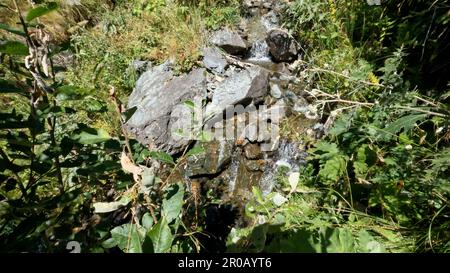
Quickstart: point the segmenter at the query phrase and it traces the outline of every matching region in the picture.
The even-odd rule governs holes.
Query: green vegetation
[[[171,60],[180,74],[197,66],[201,49],[206,43],[205,32],[227,25],[232,27],[240,21],[240,1],[114,1],[81,1],[81,5],[70,6],[60,2],[40,1],[32,8],[26,0],[0,3],[0,195],[0,252],[64,252],[68,241],[80,241],[82,252],[199,252],[203,250],[201,235],[205,228],[205,205],[219,200],[198,200],[197,185],[177,182],[178,168],[186,163],[187,158],[203,151],[194,149],[176,159],[165,153],[152,151],[130,139],[119,129],[131,114],[121,110],[138,76],[130,64],[137,59],[150,60],[155,64]],[[244,215],[252,224],[245,228],[233,228],[228,236],[226,252],[450,252],[450,179],[450,87],[448,80],[449,8],[447,1],[408,0],[383,2],[382,6],[370,6],[363,1],[296,0],[285,12],[284,24],[301,44],[304,52],[302,67],[297,76],[306,83],[305,89],[323,120],[327,134],[318,141],[307,139],[311,146],[307,162],[298,173],[279,172],[275,191],[264,198],[259,188],[253,187],[253,199],[247,204]],[[75,52],[74,64],[64,71],[50,60],[68,48]],[[299,140],[304,132],[289,132],[293,127],[285,126],[285,134]],[[162,165],[166,171],[157,175],[151,166]],[[25,64],[24,59],[31,51],[33,56]]]

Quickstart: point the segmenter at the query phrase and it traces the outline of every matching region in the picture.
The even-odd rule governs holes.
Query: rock
[[[245,42],[240,35],[231,31],[227,29],[221,29],[223,30],[216,31],[213,35],[211,39],[211,42],[215,45],[221,48],[227,52],[228,53],[234,55],[244,55],[247,49],[247,46]]]
[[[249,159],[260,159],[264,156],[263,155],[260,148],[258,144],[247,144],[244,148],[244,153],[246,158]]]
[[[220,74],[224,72],[228,64],[224,57],[222,55],[219,49],[215,48],[204,48],[202,54],[203,52],[203,61],[204,67],[211,71],[215,72],[220,73]]]
[[[136,60],[135,60],[131,63],[131,67],[136,74],[137,75],[139,76],[146,71],[151,68],[152,65],[150,61]]]
[[[265,166],[265,160],[260,159],[258,160],[249,160],[245,161],[245,167],[246,167],[248,171],[263,171]]]
[[[267,30],[270,30],[279,26],[279,19],[277,13],[273,11],[270,11],[270,12],[262,16],[261,19],[262,24],[264,25]]]
[[[267,38],[266,36],[266,41],[269,47],[269,50],[274,60],[278,62],[290,62],[294,61],[297,57],[298,53],[298,47],[296,42],[292,36],[291,36],[285,31],[278,29],[273,29],[268,32]]]
[[[205,115],[206,120],[222,114],[227,108],[227,107],[254,100],[260,99],[268,93],[268,84],[269,72],[259,67],[253,66],[235,73],[218,84],[213,94],[211,103],[206,106]]]
[[[192,141],[188,138],[181,138],[172,133],[176,130],[185,128],[191,124],[191,109],[185,106],[183,102],[190,100],[199,104],[206,95],[206,90],[205,69],[195,69],[188,74],[178,77],[174,76],[167,63],[165,63],[146,72],[138,79],[136,86],[129,98],[128,108],[137,107],[136,111],[130,119],[124,124],[124,129],[132,135],[141,143],[145,145],[152,144],[155,148],[172,154],[181,152]]]
[[[277,99],[280,99],[282,96],[282,92],[280,88],[277,84],[272,84],[270,90],[270,92],[271,96]]]
[[[232,142],[223,140],[221,141],[214,141],[201,143],[197,145],[203,148],[204,152],[200,154],[191,156],[188,159],[188,163],[186,173],[189,177],[191,177],[206,175],[211,175],[216,174],[223,170],[226,165],[230,163],[234,147]]]

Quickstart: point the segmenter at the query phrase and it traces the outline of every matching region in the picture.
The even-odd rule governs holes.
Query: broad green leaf
[[[154,225],[147,235],[150,238],[153,245],[153,251],[156,253],[164,253],[169,251],[167,250],[170,250],[174,237],[171,231],[167,221],[163,216],[158,222],[156,225]]]
[[[100,128],[100,129],[89,130],[95,132],[91,132],[83,131],[80,133],[73,136],[72,135],[72,139],[82,144],[93,144],[103,142],[108,140],[111,138],[109,134],[105,130]]]
[[[0,29],[2,29],[11,33],[25,37],[26,36],[24,31],[17,29],[15,29],[6,24],[0,23]]]
[[[160,161],[171,164],[175,165],[175,163],[173,157],[167,153],[166,153],[162,151],[151,151],[149,156]]]
[[[55,2],[50,2],[43,5],[39,6],[30,10],[27,14],[25,18],[27,22],[31,21],[36,18],[40,17],[49,13],[56,10],[58,8],[58,4]]]
[[[131,253],[142,253],[142,244],[144,240],[145,236],[145,228],[137,228],[137,226],[133,224],[125,224],[117,227],[111,230],[111,235],[114,240],[119,248],[126,252]],[[108,241],[108,245],[113,245],[112,241]]]
[[[355,252],[355,241],[351,231],[345,228],[327,228],[322,231],[322,245],[328,246],[326,247],[327,253],[348,253]]]
[[[151,229],[153,225],[154,224],[153,219],[150,213],[148,212],[146,213],[142,216],[142,226],[147,230]]]
[[[170,223],[180,215],[183,203],[184,191],[183,184],[179,183],[176,187],[178,188],[176,193],[172,195],[167,199],[164,199],[162,205],[162,213],[167,221],[169,223]]]
[[[391,134],[396,134],[403,128],[407,131],[411,130],[417,121],[423,120],[428,115],[424,114],[414,114],[412,115],[404,116],[389,124],[383,130]]]
[[[378,242],[375,239],[369,232],[365,230],[361,230],[358,235],[358,238],[359,252],[368,253],[382,253],[386,252],[383,246]]]
[[[12,55],[16,55],[25,56],[29,54],[29,52],[28,47],[24,44],[18,41],[4,41],[0,42],[0,53],[3,53]]]

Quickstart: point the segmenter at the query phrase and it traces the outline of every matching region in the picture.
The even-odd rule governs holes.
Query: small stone
[[[270,92],[271,96],[277,99],[280,99],[282,96],[282,92],[278,85],[277,84],[273,84],[272,86],[271,84]]]
[[[263,155],[260,148],[258,144],[247,144],[244,148],[245,157],[248,159],[260,159],[264,156]]]
[[[216,48],[204,48],[203,51],[203,63],[205,67],[206,68],[211,71],[219,73],[223,73],[225,70],[228,64],[226,60],[223,57],[220,51]]]

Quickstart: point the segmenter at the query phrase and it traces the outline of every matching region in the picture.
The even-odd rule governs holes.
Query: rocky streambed
[[[138,64],[146,68],[138,80],[128,102],[128,108],[136,108],[135,114],[124,125],[125,129],[140,142],[152,149],[165,151],[177,158],[192,150],[203,151],[188,157],[185,163],[178,166],[172,180],[184,180],[187,185],[200,184],[203,192],[212,191],[222,203],[241,207],[252,195],[252,186],[258,186],[265,196],[275,189],[278,169],[283,167],[291,173],[298,172],[304,161],[306,154],[301,138],[293,139],[282,132],[283,123],[288,122],[289,130],[300,133],[308,131],[309,135],[316,135],[321,126],[314,126],[318,118],[308,106],[307,99],[302,96],[304,87],[300,79],[295,76],[301,68],[301,47],[289,33],[280,27],[280,13],[284,4],[279,1],[244,1],[247,13],[236,30],[222,29],[210,34],[210,45],[202,50],[202,65],[185,74],[175,75],[170,62],[155,66],[145,63]],[[293,123],[291,116],[298,116]]]

